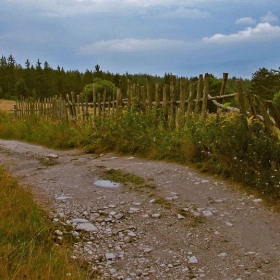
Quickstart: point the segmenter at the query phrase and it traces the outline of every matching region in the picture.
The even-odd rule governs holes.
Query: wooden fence
[[[202,73],[197,81],[196,92],[192,83],[188,84],[187,80],[183,78],[180,79],[179,93],[175,91],[175,84],[172,79],[170,84],[161,86],[156,83],[153,93],[149,85],[149,80],[148,76],[146,86],[140,86],[127,81],[127,88],[125,93],[118,88],[115,94],[107,97],[106,91],[98,94],[93,86],[92,102],[88,102],[89,96],[71,94],[67,95],[65,99],[60,96],[33,101],[23,98],[14,105],[14,114],[15,118],[34,115],[47,119],[58,120],[83,120],[81,121],[93,120],[97,117],[107,117],[109,116],[119,118],[127,111],[143,112],[145,115],[155,111],[155,117],[162,117],[171,128],[182,127],[186,119],[196,116],[200,116],[201,120],[205,123],[208,113],[208,105],[210,101],[218,108],[240,113],[244,117],[260,118],[265,124],[269,133],[271,134],[273,125],[280,128],[280,115],[273,105],[271,101],[261,101],[259,97],[253,96],[248,92],[244,93],[242,88],[241,81],[236,81],[237,89],[237,93],[229,94],[225,95],[226,84],[228,78],[228,74],[224,73],[220,91],[216,97],[209,94],[209,75],[206,73],[203,77]],[[234,98],[235,96],[239,105],[237,109],[223,104],[225,100]],[[180,96],[179,100],[175,100],[175,96]],[[245,108],[250,108],[249,112]]]

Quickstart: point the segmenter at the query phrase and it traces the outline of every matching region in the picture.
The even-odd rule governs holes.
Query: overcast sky
[[[101,70],[116,73],[142,73],[162,75],[166,72],[181,76],[194,76],[208,72],[222,78],[222,72],[228,72],[230,76],[250,78],[255,71],[262,67],[269,69],[278,69],[280,65],[280,0],[274,0],[139,0],[0,0],[0,55],[8,56],[12,54],[18,63],[23,64],[28,58],[34,66],[38,58],[43,62],[48,61],[53,68],[60,66],[67,70],[78,70],[83,72],[87,69],[93,70],[96,64],[101,65]]]

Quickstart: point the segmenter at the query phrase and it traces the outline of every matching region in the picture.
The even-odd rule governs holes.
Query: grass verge
[[[19,139],[41,144],[50,147],[60,148],[83,147],[87,152],[102,153],[111,151],[123,154],[132,154],[150,159],[165,160],[194,166],[200,170],[220,175],[236,182],[240,182],[274,203],[276,205],[280,200],[280,150],[279,131],[275,130],[273,135],[269,136],[262,122],[252,119],[247,120],[246,124],[239,114],[230,114],[222,115],[218,118],[209,116],[204,124],[197,117],[185,121],[185,125],[179,130],[171,130],[163,118],[156,118],[154,113],[148,114],[129,112],[118,118],[108,117],[97,118],[93,123],[71,122],[43,120],[36,118],[13,120],[5,114],[0,112],[0,137],[8,139]]]
[[[16,179],[9,175],[3,166],[0,166],[0,215],[2,218],[0,220],[0,279],[82,279],[95,279],[83,265],[72,260],[69,243],[58,245],[52,238],[54,229],[52,223],[48,220],[47,215],[34,201],[31,193],[19,185]]]

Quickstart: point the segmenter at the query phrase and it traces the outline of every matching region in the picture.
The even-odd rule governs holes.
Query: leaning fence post
[[[263,117],[264,122],[266,127],[269,134],[270,136],[273,132],[273,128],[272,127],[273,125],[269,115],[268,116],[267,110],[265,106],[262,102],[260,98],[259,97],[255,95],[256,96],[254,96],[258,106],[259,106],[259,108]]]
[[[265,103],[268,108],[271,115],[275,122],[277,127],[278,127],[279,130],[280,128],[280,115],[278,111],[271,100],[266,100]]]

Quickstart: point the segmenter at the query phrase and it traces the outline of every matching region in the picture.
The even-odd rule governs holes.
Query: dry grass
[[[0,99],[0,110],[3,111],[10,111],[12,110],[14,105],[15,105],[15,101],[11,100],[8,100]]]
[[[4,168],[0,166],[0,242],[0,279],[39,279],[43,280],[58,279],[79,279],[96,279],[95,275],[90,272],[84,264],[75,262],[71,258],[70,241],[64,240],[59,246],[54,239],[54,225],[47,218],[47,214],[35,203],[31,194],[25,188],[21,187],[15,179],[8,174]]]

